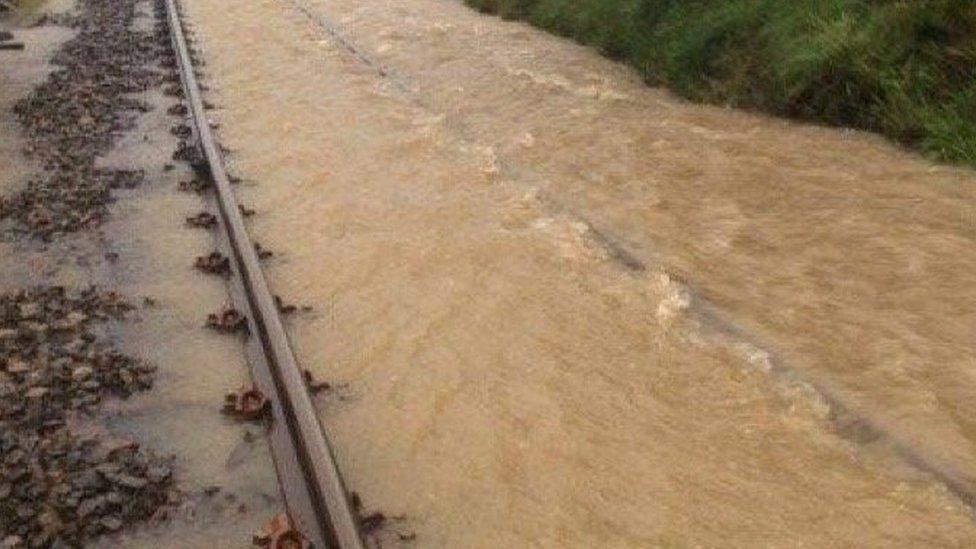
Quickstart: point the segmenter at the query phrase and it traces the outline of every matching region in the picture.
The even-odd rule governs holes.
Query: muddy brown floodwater
[[[240,191],[259,211],[252,230],[276,255],[268,264],[271,286],[286,299],[315,307],[290,321],[301,361],[338,387],[320,409],[349,484],[372,507],[407,517],[391,526],[424,547],[853,547],[966,547],[976,538],[971,511],[944,482],[963,494],[976,488],[976,428],[970,408],[976,394],[972,332],[976,324],[975,174],[930,163],[867,134],[806,126],[718,108],[691,105],[642,84],[630,71],[564,40],[442,0],[258,0],[233,6],[217,0],[186,0],[233,169],[245,179]]]

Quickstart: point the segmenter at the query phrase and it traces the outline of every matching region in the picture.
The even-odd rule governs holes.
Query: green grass
[[[939,159],[976,166],[976,0],[465,0],[470,6],[508,18],[517,18],[593,46],[609,57],[626,61],[638,69],[649,83],[667,86],[688,99],[750,108],[833,125],[849,126],[879,132]]]

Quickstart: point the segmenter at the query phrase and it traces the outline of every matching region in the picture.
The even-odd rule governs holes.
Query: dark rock
[[[119,295],[90,288],[71,293],[59,287],[41,287],[0,296],[0,403],[0,536],[20,536],[27,547],[78,546],[91,537],[123,527],[126,523],[155,517],[179,495],[171,489],[172,476],[169,464],[143,451],[131,440],[104,440],[95,436],[80,437],[71,432],[64,419],[70,409],[85,413],[92,411],[104,394],[123,396],[151,387],[154,368],[114,350],[108,341],[91,329],[94,322],[123,317],[131,308]]]
[[[146,486],[147,480],[145,479],[125,474],[114,476],[114,482],[118,485],[132,489],[140,489]]]
[[[110,531],[117,531],[123,527],[123,522],[118,517],[112,516],[101,518],[100,524],[107,530]]]
[[[172,473],[169,467],[163,466],[157,466],[148,468],[146,475],[148,480],[153,483],[156,484],[164,482],[170,479]]]

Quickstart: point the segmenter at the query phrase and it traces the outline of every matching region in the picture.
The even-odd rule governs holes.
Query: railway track
[[[321,427],[311,401],[304,371],[300,369],[279,315],[278,304],[270,291],[259,262],[259,256],[249,236],[218,146],[211,132],[176,0],[164,0],[169,29],[193,133],[206,164],[214,190],[209,199],[219,212],[220,228],[218,239],[231,265],[231,293],[235,307],[246,319],[249,335],[245,347],[255,389],[267,397],[269,421],[268,435],[288,519],[266,543],[273,547],[300,547],[306,542],[315,548],[361,549],[365,547],[357,513],[350,500],[328,441]]]

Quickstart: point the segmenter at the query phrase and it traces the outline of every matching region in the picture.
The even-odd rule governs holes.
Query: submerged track
[[[327,439],[318,420],[308,392],[305,376],[298,365],[280,317],[277,305],[264,277],[254,245],[249,237],[218,146],[211,131],[175,0],[165,0],[170,33],[193,129],[211,177],[222,229],[220,239],[232,260],[231,292],[237,308],[247,317],[250,334],[246,347],[254,384],[270,399],[271,419],[269,439],[288,515],[294,527],[316,548],[361,549],[364,545],[358,522]]]

